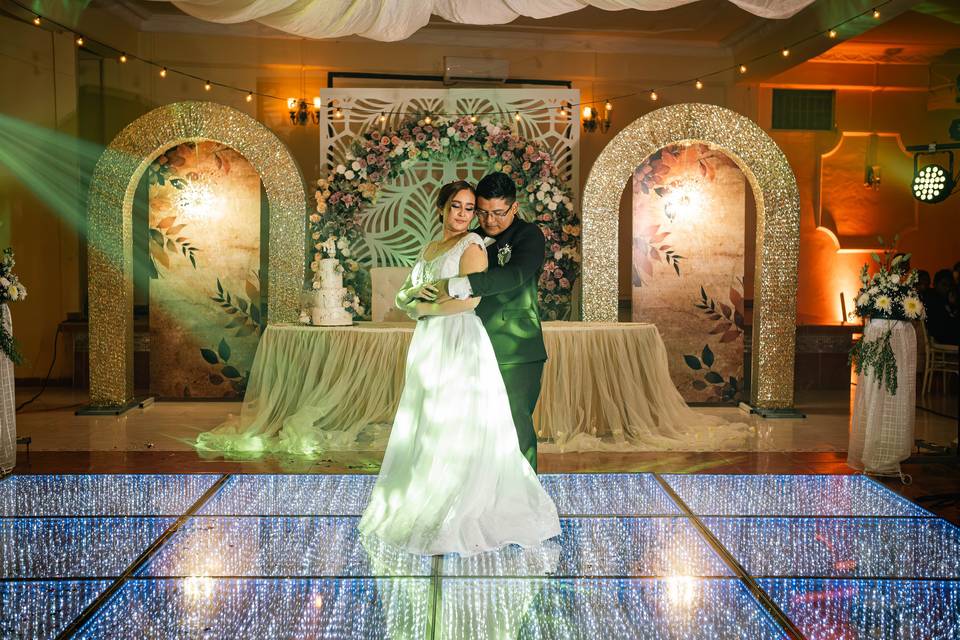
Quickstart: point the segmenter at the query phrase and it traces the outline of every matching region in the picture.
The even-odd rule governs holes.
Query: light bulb
[[[84,39],[81,35],[76,38],[76,42],[77,46],[83,46],[84,44]]]
[[[207,91],[210,91],[212,87],[211,83],[208,81],[206,81],[204,85],[204,89]]]
[[[313,99],[313,105],[316,110],[318,110],[322,108],[322,100],[320,96],[315,96]]]
[[[695,87],[699,90],[703,88],[704,85],[703,85],[702,81],[698,79],[695,83]]]
[[[167,70],[164,66],[160,71],[159,74],[161,78],[165,78],[167,75]]]
[[[746,65],[741,64],[740,66],[739,64],[739,71],[742,75],[743,74],[747,72],[747,68]]]
[[[516,112],[514,119],[519,122],[520,120],[521,122],[521,116],[519,112],[517,114]]]
[[[657,101],[658,99],[658,95],[655,91],[651,91],[650,95],[650,99],[653,101]]]
[[[590,119],[592,116],[592,112],[593,114],[592,108],[589,106],[585,106],[582,111],[584,119]]]
[[[880,13],[879,9],[874,9],[872,14],[874,19],[879,19],[880,17]]]
[[[40,26],[41,22],[41,18],[39,16],[35,16],[33,20],[33,24],[37,26]]]
[[[253,93],[251,92],[249,92],[246,97],[246,102],[252,102],[253,98]]]
[[[126,63],[128,59],[125,53],[122,53],[119,58],[120,63]]]
[[[382,124],[386,122],[386,117],[382,112],[379,117],[379,122]]]
[[[470,117],[470,121],[473,123],[474,123],[478,120],[477,119],[476,115],[471,115]]]
[[[290,97],[287,100],[287,104],[288,110],[295,110],[297,105],[297,101],[296,98]]]
[[[608,100],[607,102],[606,100],[605,107],[606,111],[612,111],[613,107],[612,103]]]
[[[432,119],[429,115],[424,118],[425,125],[426,124],[428,125],[432,123]]]
[[[834,39],[837,37],[838,33],[835,29],[831,29],[828,33],[829,38]]]
[[[790,53],[789,49],[786,49],[786,48],[782,50],[782,56],[785,57],[789,57]]]

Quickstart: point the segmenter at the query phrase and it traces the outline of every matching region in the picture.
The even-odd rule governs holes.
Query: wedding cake
[[[319,288],[314,288],[311,320],[313,325],[328,326],[336,326],[351,325],[353,320],[351,313],[342,307],[347,290],[343,285],[343,275],[337,258],[326,258],[319,261],[319,268],[316,275],[319,280]]]

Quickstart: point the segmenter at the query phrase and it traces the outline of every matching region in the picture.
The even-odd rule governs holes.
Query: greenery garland
[[[12,361],[14,365],[20,365],[23,360],[22,355],[19,349],[19,344],[12,334],[8,332],[5,326],[0,326],[0,350]]]
[[[888,328],[878,340],[867,342],[865,337],[856,341],[852,347],[848,360],[848,364],[853,364],[857,375],[861,375],[866,371],[868,375],[872,373],[878,383],[884,385],[888,393],[892,396],[896,394],[898,385],[898,370],[895,355],[891,344],[892,328]]]

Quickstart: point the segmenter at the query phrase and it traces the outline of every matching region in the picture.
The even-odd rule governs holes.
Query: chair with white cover
[[[371,271],[372,298],[371,305],[371,318],[373,322],[413,322],[404,312],[396,308],[395,303],[396,294],[399,291],[411,270],[409,267],[373,267]]]
[[[921,387],[921,394],[925,395],[929,393],[932,383],[933,373],[942,372],[944,392],[946,390],[947,374],[958,375],[958,346],[938,343],[928,333],[925,322],[921,321],[920,324],[925,351],[925,357],[923,379]]]

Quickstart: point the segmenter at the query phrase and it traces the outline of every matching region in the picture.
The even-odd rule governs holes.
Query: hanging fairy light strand
[[[559,108],[555,106],[543,106],[512,109],[500,112],[508,116],[512,115],[515,122],[521,122],[524,114],[532,114],[556,108],[562,117],[572,118],[580,107],[602,104],[608,112],[613,109],[611,102],[646,95],[651,102],[659,101],[662,90],[685,85],[694,86],[698,91],[704,88],[704,79],[736,71],[742,75],[748,72],[750,64],[775,56],[787,58],[797,46],[825,36],[830,39],[838,39],[841,27],[866,15],[878,21],[881,16],[880,9],[894,0],[884,0],[868,10],[861,12],[834,25],[828,29],[819,31],[788,45],[710,72],[640,91],[602,98],[581,101],[577,103],[564,102]],[[285,105],[289,99],[278,96],[226,83],[214,81],[171,66],[123,51],[107,43],[79,33],[75,29],[34,11],[19,0],[8,0],[13,4],[21,8],[25,15],[17,18],[39,27],[49,25],[75,34],[75,42],[78,47],[90,48],[95,45],[110,52],[112,57],[125,64],[128,60],[135,60],[157,68],[159,77],[165,79],[172,74],[195,80],[208,92],[213,86],[240,93],[249,104],[255,97],[282,101]],[[326,105],[334,119],[342,119],[345,113],[357,108],[343,106],[330,99]],[[474,123],[479,114],[472,112],[459,113],[431,112],[425,117],[470,117]],[[381,112],[377,119],[383,124],[388,116],[409,116],[411,112],[388,110]]]

